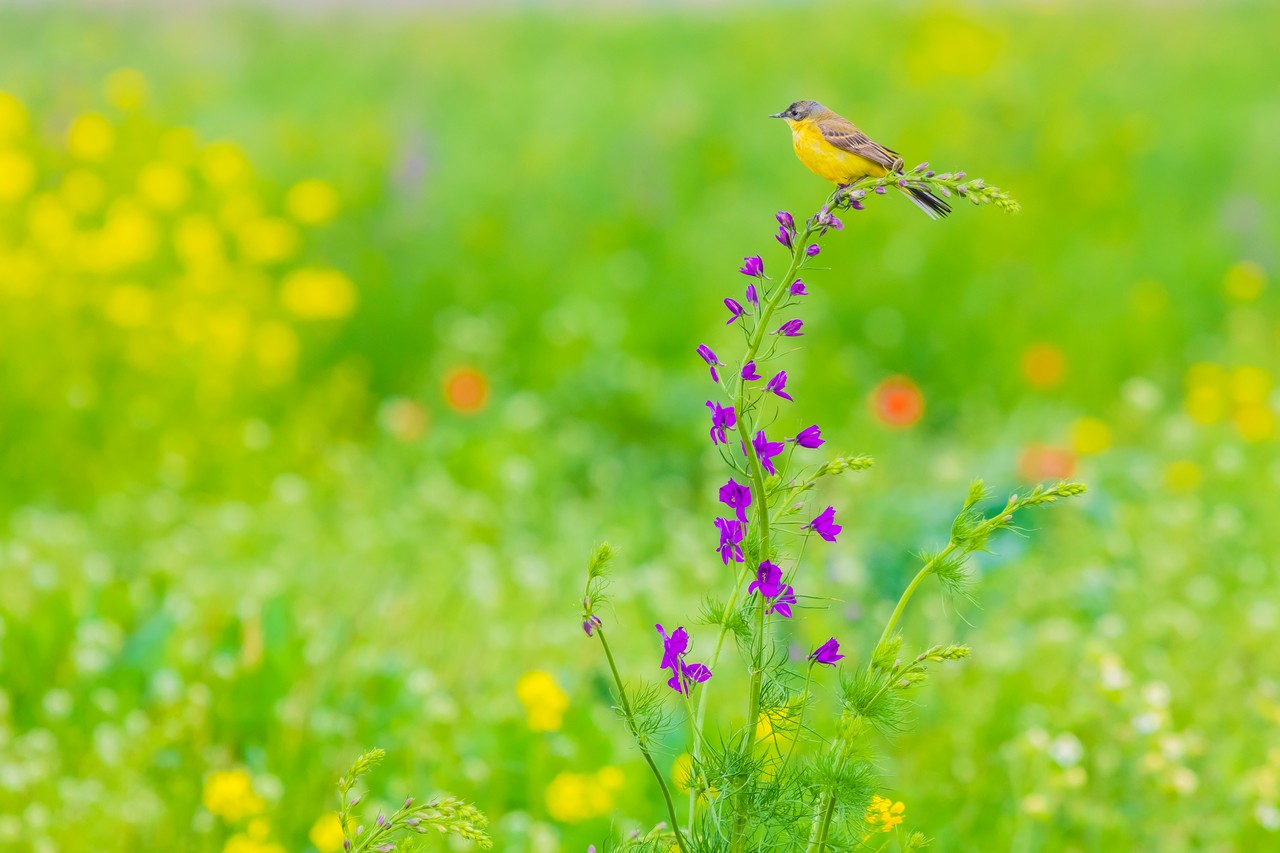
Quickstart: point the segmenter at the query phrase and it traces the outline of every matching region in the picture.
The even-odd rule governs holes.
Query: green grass
[[[1276,293],[1228,287],[1228,271],[1249,260],[1274,277],[1280,176],[1272,154],[1280,115],[1263,37],[1280,19],[1265,3],[1144,10],[943,5],[868,12],[833,3],[706,14],[439,14],[361,20],[233,14],[143,19],[103,12],[0,10],[0,86],[25,103],[32,127],[6,144],[38,165],[36,185],[0,210],[0,842],[38,849],[220,850],[243,826],[201,808],[208,773],[242,766],[252,772],[272,840],[297,851],[332,800],[332,782],[365,747],[385,747],[389,761],[370,781],[387,801],[440,788],[471,799],[492,817],[497,850],[574,850],[662,816],[656,793],[610,711],[604,665],[575,624],[585,555],[603,537],[621,547],[610,638],[631,678],[655,673],[654,621],[692,621],[701,592],[726,585],[710,534],[717,460],[705,447],[706,378],[693,347],[724,342],[722,297],[740,296],[742,255],[782,261],[771,240],[773,211],[810,212],[827,190],[794,160],[783,128],[763,117],[801,96],[825,100],[908,158],[987,177],[1023,202],[1018,217],[964,209],[936,224],[896,197],[876,201],[824,249],[789,387],[839,451],[874,453],[877,467],[828,486],[848,532],[813,571],[839,601],[798,621],[796,643],[820,642],[840,623],[843,643],[864,652],[915,566],[912,553],[945,540],[950,513],[974,475],[1007,489],[1028,477],[1027,448],[1065,448],[1091,494],[982,562],[981,608],[946,608],[933,590],[905,625],[913,642],[967,641],[975,657],[946,670],[922,693],[914,730],[897,738],[884,785],[941,850],[1263,849],[1274,843],[1280,764],[1269,739],[1280,716],[1280,669],[1275,662],[1275,447]],[[165,131],[180,126],[242,148],[254,175],[228,189],[208,183],[194,154],[191,200],[153,218],[163,238],[149,257],[116,270],[84,270],[81,251],[41,240],[30,211],[75,165],[64,142],[73,118],[92,110],[116,127],[116,148],[88,170],[103,177],[107,202],[133,194],[137,170],[163,155]],[[233,234],[252,218],[229,201],[250,196],[271,216],[285,215],[287,188],[308,177],[333,183],[342,208],[331,224],[300,227],[297,252],[280,262],[247,259]],[[341,269],[359,292],[350,315],[312,322],[280,305],[280,283],[291,269]],[[546,790],[561,772],[592,773],[621,767],[627,787],[601,815],[574,824],[553,818]],[[218,275],[196,278],[167,236],[193,211],[212,220],[231,248]],[[531,732],[514,684],[531,670],[548,670],[570,698],[560,731]],[[890,430],[866,404],[874,385],[900,373],[920,385],[927,410],[914,429]],[[441,383],[459,365],[483,371],[492,393],[475,415],[450,407]],[[297,359],[281,374],[263,370],[253,337],[274,322],[297,336]],[[102,82],[119,67],[138,68],[150,90],[141,112],[112,106]],[[1022,364],[1028,346],[1044,342],[1062,352],[1066,376],[1048,388],[1028,382]],[[109,319],[120,285],[144,287],[153,308],[137,326]],[[1070,452],[1080,417],[1100,418],[1110,438],[1101,452]],[[1200,363],[1262,368],[1263,390],[1206,374]],[[99,209],[78,219],[77,234],[106,221]],[[193,343],[176,332],[185,317],[202,330]]]

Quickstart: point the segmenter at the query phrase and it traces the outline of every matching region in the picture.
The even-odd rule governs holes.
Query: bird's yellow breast
[[[817,126],[811,122],[787,120],[793,132],[793,147],[798,158],[808,169],[823,178],[839,185],[848,184],[867,176],[878,177],[886,174],[886,169],[879,164],[860,156],[836,147],[826,140]]]

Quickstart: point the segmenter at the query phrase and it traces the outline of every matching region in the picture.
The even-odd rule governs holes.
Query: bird
[[[785,120],[791,129],[794,150],[799,160],[813,173],[842,187],[867,177],[882,177],[888,173],[903,173],[904,160],[898,153],[872,140],[852,122],[814,100],[798,100],[782,111],[768,116]],[[950,205],[926,188],[914,186],[901,187],[904,194],[934,220],[943,217],[951,211]]]

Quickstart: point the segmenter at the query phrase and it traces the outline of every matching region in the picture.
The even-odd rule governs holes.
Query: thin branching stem
[[[665,802],[678,847],[682,853],[688,853],[688,848],[680,827],[671,795],[665,780],[644,740],[636,735],[637,745],[653,773],[658,783]],[[634,714],[624,685],[602,627],[597,627],[595,632],[599,639],[609,664],[613,676],[624,715],[634,734],[635,730]]]

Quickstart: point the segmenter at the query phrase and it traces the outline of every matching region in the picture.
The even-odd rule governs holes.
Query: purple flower
[[[755,361],[749,361],[743,368],[741,374],[743,380],[748,381],[755,381],[760,379],[761,375],[757,371]]]
[[[730,311],[731,315],[730,319],[725,324],[729,324],[739,319],[745,312],[744,307],[736,300],[732,298],[725,298],[724,303],[726,307]]]
[[[720,382],[715,367],[722,364],[714,352],[707,345],[703,344],[697,347],[697,353],[710,367],[710,373],[713,381]]]
[[[394,843],[384,843],[374,847],[374,850],[379,851],[379,853],[392,853],[395,849]]]
[[[835,512],[834,507],[828,506],[822,513],[811,521],[806,527],[815,531],[820,537],[829,542],[835,542],[838,535],[842,530],[842,526],[835,523],[834,518]]]
[[[820,252],[820,247],[816,244],[811,244],[806,247],[806,254],[810,257],[817,256]]]
[[[851,209],[859,211],[866,209],[864,205],[860,200],[854,199],[850,201],[850,205]]]
[[[668,636],[660,623],[656,627],[663,640],[663,656],[661,668],[671,670],[673,674],[668,683],[673,690],[684,693],[691,683],[703,683],[712,676],[710,669],[701,664],[686,664],[682,657],[687,653],[689,643],[687,631],[682,626]]]
[[[883,195],[887,193],[886,187],[882,185],[878,185],[874,188],[874,192],[877,194]]]
[[[656,624],[656,628],[663,640],[663,656],[660,668],[673,668],[679,661],[680,657],[686,653],[688,648],[688,633],[682,626],[677,628],[671,635],[667,635],[661,624]]]
[[[753,441],[753,447],[761,464],[770,475],[776,474],[776,470],[771,458],[781,453],[784,448],[784,442],[768,442],[764,430],[759,430]]]
[[[735,562],[744,562],[744,555],[741,545],[744,535],[744,527],[743,522],[733,519],[716,518],[714,523],[720,533],[720,541],[717,549],[722,557],[722,561],[726,566],[731,560]]]
[[[836,639],[832,637],[813,652],[808,658],[820,664],[835,665],[836,662],[845,656],[839,653],[839,645]]]
[[[739,272],[745,275],[758,277],[763,275],[764,269],[762,260],[760,256],[749,256],[744,258],[744,263]]]
[[[758,307],[758,297],[756,285],[754,283],[746,286],[745,297],[748,302]]]
[[[775,334],[780,334],[786,336],[800,336],[804,333],[800,331],[803,325],[803,321],[797,318],[787,321],[781,325]]]
[[[679,693],[686,694],[693,684],[707,681],[713,675],[707,666],[700,664],[686,664],[683,660],[679,660],[679,675],[674,674],[667,682],[672,689]]]
[[[750,487],[738,483],[731,477],[726,484],[719,489],[719,500],[728,507],[736,510],[737,519],[743,524],[747,523],[746,509],[751,505],[752,501]]]
[[[924,161],[915,167],[912,171],[917,172],[924,171],[929,165],[929,161]]]
[[[819,447],[825,442],[821,437],[819,425],[814,424],[804,429],[798,433],[792,441],[802,447],[809,449],[815,449]]]
[[[780,227],[777,234],[775,235],[775,239],[782,245],[788,249],[791,249],[793,245],[791,232],[784,227]]]
[[[766,560],[760,563],[758,568],[757,579],[749,585],[748,594],[759,592],[764,598],[774,598],[780,595],[784,589],[781,580],[782,575],[780,567]]]
[[[797,279],[790,287],[790,294],[794,296],[802,296],[809,295],[802,280]]]
[[[776,215],[776,219],[780,226],[789,231],[794,231],[794,221],[792,215],[786,211],[778,211]]]
[[[771,378],[767,384],[766,390],[773,393],[778,396],[789,401],[793,401],[792,396],[785,391],[785,387],[787,380],[787,375],[785,370],[780,371]]]
[[[599,617],[593,614],[588,614],[586,618],[583,622],[583,629],[587,636],[591,637],[595,628],[600,627],[602,623]]]
[[[783,588],[781,595],[774,602],[770,608],[770,612],[775,613],[785,618],[791,618],[792,614],[791,605],[796,604],[796,599],[793,588],[789,585]]]
[[[734,428],[736,424],[736,417],[733,407],[724,407],[714,401],[707,401],[706,405],[712,410],[712,426],[710,432],[710,436],[715,444],[727,443],[726,429]]]

